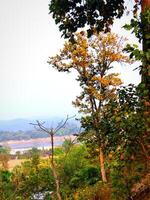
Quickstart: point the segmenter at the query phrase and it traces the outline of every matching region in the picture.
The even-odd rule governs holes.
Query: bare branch
[[[65,126],[68,120],[74,118],[76,115],[70,117],[67,115],[66,119],[61,121],[56,127],[57,128],[50,128],[50,129],[45,126],[44,127],[45,122],[41,122],[38,120],[36,120],[36,123],[29,123],[34,126],[35,129],[39,131],[40,130],[45,132],[49,134],[50,135],[54,134],[52,135],[54,135],[61,129]]]
[[[74,118],[76,115],[69,117],[68,114],[64,122],[63,119],[59,124],[58,122],[58,126],[54,129],[54,133],[56,133],[62,128],[65,126],[68,120]]]
[[[37,123],[29,123],[35,127],[35,129],[39,130],[39,129],[49,134],[51,134],[51,131],[47,128],[45,126],[42,125],[45,124],[45,122],[40,122],[38,120],[36,120]],[[37,127],[39,127],[37,128]],[[40,128],[38,129],[38,128]]]

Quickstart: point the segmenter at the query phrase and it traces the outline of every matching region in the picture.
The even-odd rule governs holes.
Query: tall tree
[[[97,32],[104,31],[110,31],[110,27],[113,23],[115,18],[120,18],[126,10],[126,1],[122,0],[112,0],[114,1],[106,0],[74,0],[76,1],[68,0],[62,0],[58,1],[56,0],[52,0],[49,6],[49,10],[55,20],[55,23],[59,25],[59,29],[62,33],[65,38],[73,38],[74,33],[80,28],[85,27],[90,37],[96,29]],[[150,133],[150,100],[149,102],[150,96],[150,54],[149,43],[150,35],[149,37],[150,27],[150,0],[133,0],[133,17],[131,23],[135,28],[134,30],[137,34],[137,27],[140,26],[141,37],[143,45],[143,52],[146,54],[140,59],[142,62],[141,71],[142,79],[141,81],[142,85],[141,89],[142,97],[144,101],[147,121],[146,123],[148,128],[147,128]],[[138,16],[140,12],[141,18],[140,16],[136,22],[134,19],[138,7],[140,7],[138,14]],[[137,54],[137,51],[134,52]]]
[[[116,96],[115,93],[116,88],[122,83],[120,79],[116,73],[109,73],[109,71],[113,66],[114,62],[123,63],[129,62],[128,57],[122,53],[123,45],[124,40],[116,35],[111,33],[105,34],[95,34],[92,38],[88,39],[86,33],[82,31],[82,32],[76,34],[74,40],[75,40],[73,45],[71,42],[66,42],[63,49],[54,57],[49,58],[48,64],[49,63],[59,71],[69,72],[74,69],[78,74],[77,80],[80,84],[82,91],[80,95],[76,97],[76,100],[72,103],[77,107],[78,107],[80,112],[84,113],[86,115],[91,116],[91,125],[94,132],[97,138],[98,142],[101,172],[102,179],[106,182],[107,180],[104,166],[104,162],[105,138],[100,128],[100,126],[102,115],[102,111],[104,107],[109,101],[111,99],[115,99]]]

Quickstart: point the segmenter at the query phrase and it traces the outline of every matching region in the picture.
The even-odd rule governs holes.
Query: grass
[[[15,166],[20,165],[24,162],[28,160],[29,159],[12,159],[8,161],[8,169],[11,170],[15,167]],[[48,157],[41,157],[41,160],[44,160],[50,158]],[[56,157],[56,156],[55,155],[55,157]]]
[[[20,165],[22,165],[20,164],[24,162],[28,159],[11,159],[13,160],[9,160],[8,164],[9,170],[12,170],[15,166]]]

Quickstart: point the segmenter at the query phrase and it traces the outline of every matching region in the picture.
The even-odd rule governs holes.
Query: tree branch
[[[56,133],[62,128],[65,126],[68,120],[74,118],[76,115],[70,117],[67,115],[66,119],[61,121],[62,122],[58,123],[58,126],[54,129],[54,133]]]

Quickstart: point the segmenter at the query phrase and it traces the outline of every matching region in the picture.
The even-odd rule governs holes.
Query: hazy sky
[[[63,73],[59,73],[50,67],[47,63],[48,57],[56,54],[63,44],[63,41],[57,27],[54,23],[53,19],[48,14],[48,0],[0,0],[0,119],[7,119],[22,118],[44,116],[65,116],[68,114],[72,114],[77,113],[77,109],[74,109],[71,103],[75,96],[79,94],[79,87],[73,75],[68,75]],[[131,82],[137,84],[140,80],[138,73],[132,71],[133,67],[129,66],[116,66],[116,70],[122,74],[121,76],[126,84]],[[125,22],[122,20],[114,26],[114,29],[117,33],[126,34],[120,31],[119,26]]]

